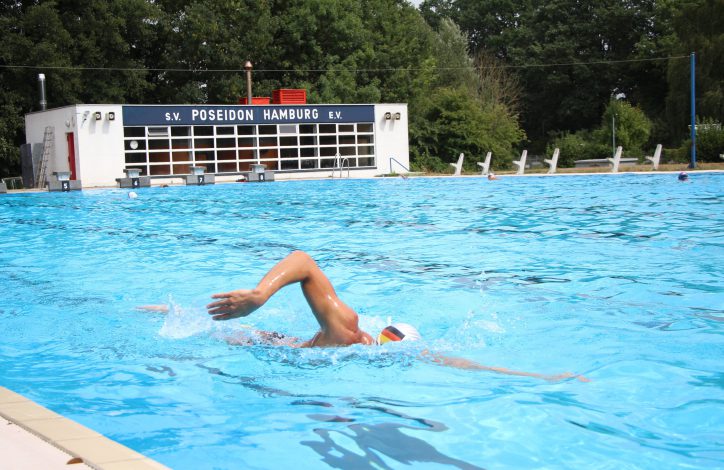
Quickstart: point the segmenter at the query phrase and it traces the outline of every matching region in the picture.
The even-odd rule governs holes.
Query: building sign
[[[205,125],[246,124],[322,123],[374,122],[374,105],[281,105],[263,106],[213,105],[193,106],[189,105],[147,106],[134,106],[128,105],[123,107],[123,126],[171,125]]]

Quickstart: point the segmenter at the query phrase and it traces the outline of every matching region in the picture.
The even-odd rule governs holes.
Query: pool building
[[[409,168],[407,104],[273,105],[156,105],[79,104],[30,113],[25,116],[26,144],[22,149],[23,177],[26,186],[39,186],[36,181],[53,181],[61,174],[77,187],[118,186],[118,180],[134,170],[142,177],[150,177],[154,183],[180,183],[200,168],[218,182],[235,181],[261,164],[278,179],[320,178],[333,176],[372,177]]]

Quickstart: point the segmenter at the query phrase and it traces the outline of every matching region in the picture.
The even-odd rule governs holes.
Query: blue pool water
[[[352,180],[291,182],[141,189],[134,200],[123,190],[96,190],[71,193],[10,194],[0,197],[0,332],[0,383],[167,465],[176,469],[301,468],[724,468],[724,288],[724,174],[694,174],[690,183],[678,183],[674,174],[504,178],[493,183],[480,178]],[[203,307],[212,293],[253,286],[269,267],[295,249],[307,250],[328,274],[342,299],[360,313],[363,327],[375,333],[389,319],[415,324],[425,338],[425,343],[315,350],[229,345],[223,338],[246,333],[251,326],[310,338],[316,325],[297,286],[289,286],[249,318],[221,323],[209,321]],[[559,382],[442,367],[418,357],[421,347],[488,365],[548,374],[572,371],[592,379],[587,384],[573,379]],[[136,311],[135,305],[167,302],[174,308],[168,316]]]

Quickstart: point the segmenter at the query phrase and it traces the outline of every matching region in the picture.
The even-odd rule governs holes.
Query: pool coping
[[[724,173],[724,169],[695,169],[644,171],[628,171],[622,169],[617,172],[604,171],[598,172],[559,172],[551,174],[541,172],[518,174],[505,171],[496,175],[500,178],[517,177],[537,177],[582,176],[608,176],[637,175],[651,175],[678,174],[685,171],[691,175],[707,173]],[[398,178],[402,175],[380,175],[373,177],[351,177],[345,178],[317,177],[286,179],[275,180],[274,182],[284,183],[288,182],[321,181],[362,180],[381,180]],[[446,174],[425,174],[406,177],[417,179],[431,178],[436,179],[476,178],[487,179],[487,176],[479,173],[458,175]],[[46,188],[28,188],[26,189],[8,189],[7,194],[40,193],[48,193]],[[91,186],[83,187],[82,190],[129,189],[127,188],[120,188],[116,185],[109,186]],[[159,188],[164,186],[175,187],[187,186],[183,183],[165,183],[161,184],[154,184],[150,186]],[[236,181],[217,180],[215,185],[242,184]]]
[[[80,463],[97,470],[143,470],[147,469],[160,470],[169,468],[74,421],[62,416],[7,388],[0,386],[0,417],[30,433],[36,442],[31,444],[23,435],[4,433],[2,437],[19,441],[23,438],[25,445],[38,449],[48,445],[52,446],[68,455],[66,465]]]

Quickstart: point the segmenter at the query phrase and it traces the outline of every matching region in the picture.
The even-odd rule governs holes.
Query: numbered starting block
[[[82,185],[80,180],[70,180],[70,172],[66,171],[60,171],[58,172],[54,172],[52,173],[55,178],[48,180],[48,191],[54,191],[67,192],[73,190],[82,190]]]
[[[140,175],[141,169],[132,168],[130,169],[124,169],[124,172],[127,176],[123,178],[116,178],[117,184],[118,182],[120,188],[133,188],[150,187],[151,183],[150,177]]]
[[[274,181],[274,172],[266,170],[266,166],[262,164],[251,164],[251,171],[245,175],[248,182],[261,182]]]
[[[186,185],[200,185],[215,184],[215,175],[211,174],[205,174],[206,167],[202,166],[191,166],[191,175],[186,175]]]

